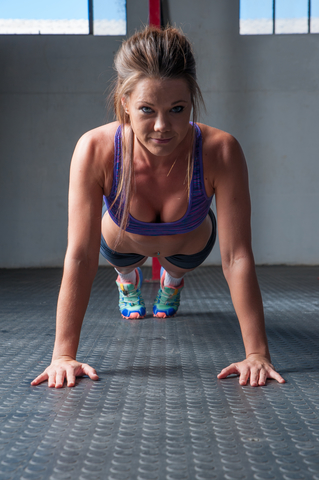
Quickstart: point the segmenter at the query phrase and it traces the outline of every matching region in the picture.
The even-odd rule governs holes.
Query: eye
[[[170,110],[174,113],[180,113],[184,110],[184,106],[176,106],[174,107]]]
[[[143,112],[143,113],[148,114],[152,113],[153,111],[150,107],[144,106],[139,109]]]

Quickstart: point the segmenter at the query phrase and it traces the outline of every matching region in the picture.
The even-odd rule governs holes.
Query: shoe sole
[[[169,315],[169,317],[166,313],[162,312],[159,312],[156,314],[153,313],[153,317],[156,318],[171,318],[175,317],[176,313],[172,315]]]
[[[133,312],[133,313],[129,315],[131,316],[125,316],[122,314],[121,314],[123,319],[135,319],[133,320],[140,319],[144,319],[145,317],[146,316],[141,316],[141,315],[135,312]]]

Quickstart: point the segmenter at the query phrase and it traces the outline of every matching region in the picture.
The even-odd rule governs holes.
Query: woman
[[[215,194],[223,271],[229,286],[233,302],[240,323],[247,359],[223,369],[217,378],[223,378],[232,373],[238,373],[240,385],[264,385],[268,377],[284,383],[284,379],[271,366],[264,324],[262,301],[255,272],[250,235],[250,205],[246,164],[240,146],[232,136],[214,128],[195,122],[198,105],[202,98],[196,79],[195,62],[189,41],[176,29],[146,28],[123,43],[115,59],[117,75],[114,103],[118,121],[93,130],[84,135],[77,144],[71,164],[69,199],[69,235],[62,282],[58,303],[56,340],[51,365],[33,381],[32,386],[47,380],[49,387],[62,388],[65,378],[68,386],[74,386],[76,377],[86,374],[93,380],[99,379],[95,370],[88,365],[75,361],[82,322],[87,306],[93,280],[97,270],[99,250],[116,269],[122,316],[126,318],[144,318],[145,307],[141,292],[142,277],[140,267],[148,257],[157,257],[162,265],[160,288],[152,310],[155,317],[169,317],[177,312],[185,274],[201,264],[213,249],[216,233],[215,218],[209,207]],[[101,223],[101,207],[104,196],[105,204]]]

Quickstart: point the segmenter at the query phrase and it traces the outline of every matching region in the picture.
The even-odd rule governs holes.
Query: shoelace
[[[140,303],[139,294],[139,289],[135,288],[135,289],[131,291],[125,290],[124,285],[122,284],[120,285],[121,291],[121,292],[125,298],[124,297],[123,301],[129,303],[132,307],[134,303],[142,304]],[[133,303],[129,302],[129,300],[133,301]]]
[[[165,303],[166,303],[170,300],[171,300],[175,301],[178,297],[179,292],[178,289],[174,289],[173,293],[169,293],[162,289],[161,290],[158,295],[158,300],[160,299],[162,302],[164,298]],[[174,295],[177,298],[173,299]]]

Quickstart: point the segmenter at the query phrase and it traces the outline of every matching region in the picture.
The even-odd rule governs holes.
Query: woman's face
[[[130,95],[128,99],[122,99],[123,106],[129,115],[132,129],[139,143],[147,149],[152,154],[158,156],[166,156],[172,153],[181,143],[185,139],[186,135],[189,130],[189,123],[192,106],[190,92],[186,81],[182,79],[154,79],[146,78],[139,81]]]

